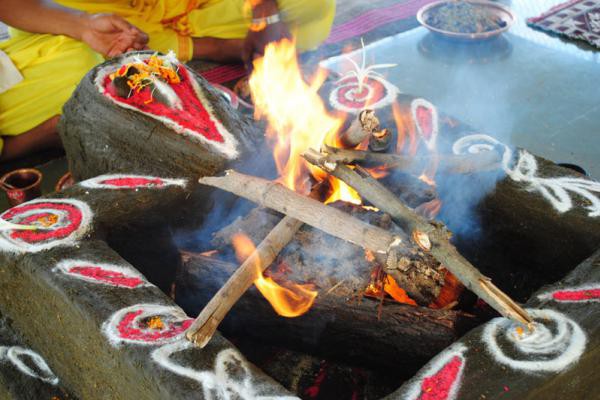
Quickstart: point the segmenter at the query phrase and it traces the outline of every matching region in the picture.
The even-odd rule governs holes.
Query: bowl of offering
[[[498,3],[482,0],[442,0],[424,6],[417,12],[417,19],[419,23],[434,33],[448,38],[472,41],[488,39],[499,35],[508,30],[515,20],[515,15],[510,9]]]

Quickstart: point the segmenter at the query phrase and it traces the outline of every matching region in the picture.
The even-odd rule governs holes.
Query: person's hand
[[[94,50],[107,57],[114,57],[130,50],[140,50],[145,49],[148,42],[148,36],[143,32],[120,17],[112,14],[94,14],[85,16],[82,33],[81,34],[81,40],[87,44]]]
[[[242,59],[248,68],[251,69],[252,61],[256,58],[264,55],[264,50],[267,45],[272,42],[279,41],[285,38],[291,39],[291,35],[287,27],[284,22],[281,21],[277,23],[264,26],[261,30],[249,30],[249,31],[245,40],[243,48]]]

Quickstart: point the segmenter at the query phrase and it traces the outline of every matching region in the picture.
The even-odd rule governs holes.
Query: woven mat
[[[583,40],[599,48],[600,48],[600,0],[572,0],[556,6],[540,16],[528,19],[527,22],[532,27],[545,31],[561,35],[574,39]]]
[[[356,48],[360,43],[360,37],[367,43],[413,28],[419,24],[414,17],[421,7],[436,0],[338,0],[336,14],[332,30],[328,38],[318,51],[304,57],[321,59],[339,54],[345,48],[349,47]],[[208,80],[213,83],[223,84],[234,81],[245,75],[245,71],[242,65],[221,65],[207,62],[193,61],[189,65],[199,72]]]

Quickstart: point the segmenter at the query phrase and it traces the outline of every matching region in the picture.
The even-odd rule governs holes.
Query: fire
[[[331,193],[325,202],[327,204],[340,200],[358,205],[362,204],[362,200],[359,194],[352,188],[343,182],[335,178],[329,180],[329,184],[331,189]]]
[[[397,101],[392,104],[392,111],[398,134],[396,149],[396,153],[400,154],[404,153],[412,156],[416,154],[418,144],[415,125],[409,112],[404,112]]]
[[[295,41],[286,39],[268,44],[263,57],[254,61],[254,69],[249,80],[249,86],[254,101],[256,118],[264,118],[268,121],[267,138],[272,145],[276,165],[282,181],[289,188],[301,193],[307,193],[310,189],[310,175],[319,181],[329,178],[332,192],[326,203],[342,200],[360,204],[360,196],[348,186],[318,169],[309,165],[302,159],[301,154],[310,148],[320,149],[323,144],[338,146],[337,135],[343,124],[345,118],[328,113],[318,91],[326,77],[326,72],[320,68],[308,84],[304,79],[298,63]]]
[[[415,301],[409,297],[405,290],[398,286],[398,285],[391,275],[387,275],[384,281],[384,291],[390,295],[394,299],[399,302],[412,305],[416,305]]]
[[[436,300],[429,305],[430,308],[440,309],[457,302],[460,296],[464,289],[464,287],[460,281],[451,273],[447,270],[444,279],[444,284]]]
[[[405,290],[401,288],[393,278],[393,277],[384,272],[382,268],[378,265],[376,265],[371,272],[371,277],[369,285],[366,288],[364,293],[366,296],[382,298],[386,293],[398,302],[411,305],[416,305],[415,301],[409,297]],[[374,261],[374,256],[370,251],[366,251],[365,257],[369,261]]]
[[[429,174],[423,173],[417,178],[430,186],[436,186],[435,180],[434,180],[428,175]]]
[[[275,311],[280,315],[284,317],[297,317],[305,313],[311,308],[318,293],[312,289],[312,285],[302,285],[290,283],[285,283],[284,286],[278,284],[269,277],[264,277],[261,270],[261,266],[257,263],[256,268],[256,279],[254,283],[263,296],[267,299]],[[245,235],[241,234],[237,234],[232,237],[232,242],[238,259],[241,262],[250,256],[254,252],[255,247],[251,240]]]
[[[219,252],[218,250],[214,249],[212,250],[210,250],[200,253],[201,256],[210,257],[216,256]]]
[[[311,147],[319,149],[323,143],[334,145],[335,137],[344,120],[329,114],[318,94],[318,90],[326,78],[325,70],[319,70],[310,83],[305,82],[298,64],[295,42],[286,39],[268,44],[263,57],[254,61],[254,69],[249,79],[249,85],[254,102],[256,118],[266,118],[269,125],[267,135],[268,140],[273,143],[275,160],[282,179],[285,185],[294,190],[306,193],[310,188],[308,184],[309,168],[300,155]],[[317,170],[312,172],[319,177],[325,176]]]
[[[442,206],[442,201],[436,198],[436,199],[430,201],[422,204],[418,206],[415,210],[418,214],[430,220],[436,218],[440,211]]]

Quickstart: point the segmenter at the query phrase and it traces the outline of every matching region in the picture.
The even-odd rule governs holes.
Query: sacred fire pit
[[[597,309],[577,303],[598,301],[597,255],[573,270],[600,247],[600,184],[520,149],[515,149],[443,115],[427,100],[400,94],[379,75],[357,74],[333,82],[306,84],[297,68],[294,47],[285,42],[267,48],[264,60],[257,61],[250,82],[257,117],[267,120],[266,141],[258,125],[232,108],[222,94],[170,56],[135,53],[102,64],[87,75],[65,107],[60,129],[73,176],[79,183],[58,194],[16,207],[1,215],[5,221],[30,226],[26,231],[10,225],[0,233],[2,293],[13,300],[2,302],[1,310],[70,390],[81,398],[328,398],[372,398],[443,399],[533,395],[537,391],[552,399],[557,382],[591,363],[599,342]],[[568,275],[565,281],[551,288],[537,290]]]

